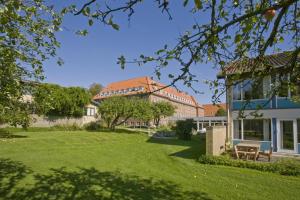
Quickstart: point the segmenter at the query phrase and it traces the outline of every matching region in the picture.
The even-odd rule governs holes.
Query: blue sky
[[[51,59],[45,63],[45,68],[46,82],[56,83],[66,86],[78,86],[87,87],[94,82],[106,85],[111,82],[127,79],[140,76],[155,76],[154,71],[154,65],[148,64],[141,67],[134,65],[128,65],[123,71],[117,63],[117,58],[122,55],[129,59],[137,58],[141,53],[147,55],[151,55],[166,44],[174,44],[179,35],[183,33],[196,21],[202,23],[209,18],[204,15],[191,15],[190,11],[191,7],[183,8],[181,1],[172,2],[172,8],[171,12],[173,20],[169,20],[167,15],[162,13],[152,1],[145,1],[136,11],[129,24],[126,15],[121,15],[115,16],[115,20],[120,26],[120,30],[116,31],[109,27],[96,22],[92,28],[88,28],[89,35],[85,37],[81,37],[73,33],[78,29],[87,28],[87,19],[83,17],[67,16],[65,19],[63,31],[58,33],[58,38],[61,43],[61,47],[58,51],[58,56],[62,57],[65,63],[63,66],[58,66],[55,59]],[[192,71],[197,77],[200,82],[193,86],[205,94],[194,94],[191,89],[185,87],[180,83],[176,84],[179,88],[188,92],[196,97],[200,103],[210,103],[212,94],[207,85],[202,82],[205,80],[212,80],[216,78],[217,70],[208,64],[200,64],[193,67]],[[179,66],[171,64],[164,72],[165,75],[177,71]],[[171,80],[163,76],[161,82],[168,84]]]

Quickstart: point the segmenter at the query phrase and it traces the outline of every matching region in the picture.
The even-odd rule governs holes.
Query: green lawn
[[[11,138],[0,137],[0,198],[21,200],[25,199],[80,199],[84,200],[95,199],[168,199],[172,200],[183,199],[278,199],[300,199],[300,178],[283,176],[275,174],[261,172],[253,170],[219,166],[201,165],[195,161],[204,150],[204,143],[198,136],[188,142],[171,139],[149,139],[146,135],[133,133],[87,132],[83,131],[71,132],[41,132],[18,132]]]

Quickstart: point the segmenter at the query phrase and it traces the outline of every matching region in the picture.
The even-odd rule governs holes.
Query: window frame
[[[259,118],[255,119],[237,119],[233,120],[232,136],[233,140],[240,140],[251,141],[268,142],[272,142],[273,140],[273,129],[272,125],[273,123],[271,118]],[[263,132],[264,130],[264,126],[265,120],[269,120],[269,132],[270,130],[269,136],[269,140],[266,140],[263,138],[263,140],[255,140],[245,139],[244,128],[245,130],[244,124],[244,120],[263,120]],[[236,138],[235,135],[236,135],[235,130],[235,125],[234,121],[238,121],[239,123],[240,128],[239,126],[240,135],[239,133],[240,138]],[[264,132],[263,133],[263,137],[264,137]]]
[[[264,83],[266,78],[270,78],[267,76],[262,80],[261,87],[262,85],[262,94],[263,98],[247,99],[245,97],[244,91],[245,83],[246,81],[250,82],[254,82],[253,81],[252,79],[246,79],[242,81],[237,84],[234,84],[232,87],[232,100],[235,101],[245,101],[250,100],[248,101],[265,100],[266,98],[266,97],[264,89]],[[234,99],[234,93],[235,87],[238,87],[239,91],[239,99]],[[251,83],[251,89],[253,88]],[[268,87],[270,87],[269,85]]]

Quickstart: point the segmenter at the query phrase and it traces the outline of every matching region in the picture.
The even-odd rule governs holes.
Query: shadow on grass
[[[94,168],[81,168],[76,171],[69,171],[65,168],[51,169],[48,175],[38,174],[34,175],[34,180],[33,185],[16,186],[18,182],[22,179],[29,173],[26,167],[21,163],[3,159],[4,160],[0,160],[0,190],[1,188],[0,198],[8,200],[45,200],[49,199],[64,200],[82,200],[105,199],[114,199],[119,200],[123,199],[127,200],[132,199],[137,200],[152,199],[150,200],[170,199],[175,200],[196,199],[210,199],[206,193],[198,192],[183,191],[179,186],[171,182],[161,180],[143,179],[137,176],[131,176],[117,172],[103,172],[99,171]]]
[[[23,135],[19,135],[6,130],[0,129],[0,138],[10,139],[11,138],[27,138],[28,136]]]
[[[0,159],[0,200],[2,196],[3,197],[7,197],[12,191],[19,182],[21,180],[25,177],[31,172],[25,165],[20,162],[13,161],[9,159]],[[7,198],[2,198],[5,199]]]
[[[161,144],[182,146],[189,147],[181,151],[171,154],[169,155],[183,158],[188,159],[198,159],[200,155],[206,154],[205,153],[205,135],[198,135],[192,137],[192,140],[188,141],[181,140],[177,139],[168,139],[162,138],[164,139],[156,138],[149,138],[147,142]]]

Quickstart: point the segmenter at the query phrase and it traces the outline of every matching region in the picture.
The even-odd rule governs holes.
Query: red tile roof
[[[215,116],[217,112],[220,108],[223,108],[226,112],[226,104],[224,103],[220,103],[222,104],[203,104],[204,112],[204,116]]]
[[[110,84],[101,91],[101,93],[96,95],[93,99],[95,100],[99,100],[115,95],[121,95],[123,96],[141,94],[152,93],[155,95],[170,99],[170,100],[175,101],[182,103],[191,105],[197,107],[203,107],[199,104],[198,104],[194,97],[183,92],[181,92],[176,89],[172,87],[168,87],[164,89],[160,90],[158,90],[166,86],[166,85],[163,84],[153,80],[149,77],[137,77],[139,78],[135,78],[127,80],[122,81],[114,82]]]

